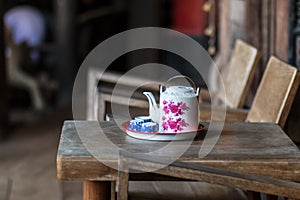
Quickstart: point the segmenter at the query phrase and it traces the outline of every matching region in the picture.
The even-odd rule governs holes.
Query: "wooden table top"
[[[278,125],[271,123],[243,123],[235,122],[233,123],[225,123],[223,130],[218,141],[210,153],[205,158],[199,158],[199,151],[205,135],[207,134],[207,129],[199,133],[199,134],[179,160],[186,162],[191,162],[243,172],[269,176],[289,180],[300,181],[300,152],[296,146]],[[118,156],[109,152],[106,145],[99,145],[104,137],[109,139],[112,143],[124,150],[132,152],[144,153],[156,151],[163,156],[170,155],[186,144],[182,141],[172,142],[171,150],[164,147],[170,142],[161,142],[140,140],[130,137],[113,122],[81,121],[65,121],[62,131],[57,156],[57,175],[60,180],[101,180],[105,181],[116,180],[118,176],[117,168],[118,162]],[[100,162],[102,160],[109,163],[116,168],[111,168]],[[204,123],[204,127],[208,127],[209,123]],[[99,128],[99,123],[102,128]]]

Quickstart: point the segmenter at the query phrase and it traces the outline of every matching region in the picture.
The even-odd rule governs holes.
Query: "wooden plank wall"
[[[230,9],[230,0],[222,0],[221,2],[220,0],[219,6],[220,10],[219,21],[220,22],[218,27],[219,31],[219,45],[218,50],[219,48],[220,61],[218,62],[222,65],[218,67],[220,67],[222,68],[228,60],[230,55],[230,51],[231,49],[229,41],[230,35],[229,21],[230,21],[229,17]]]
[[[275,55],[280,59],[284,61],[288,62],[289,34],[289,1],[276,0],[274,3],[275,8],[274,19],[274,29],[273,46],[271,46],[271,53]],[[300,136],[299,132],[300,126],[300,93],[299,88],[291,109],[285,128],[285,130],[292,140],[297,143],[300,143]]]
[[[276,12],[275,25],[275,29],[276,35],[274,45],[275,43],[274,50],[274,54],[279,58],[287,62],[288,60],[288,50],[289,30],[288,22],[289,18],[289,1],[276,0]]]
[[[260,81],[269,57],[273,55],[282,60],[288,63],[289,34],[289,1],[277,0],[247,0],[246,25],[246,38],[249,43],[258,48],[261,53],[261,60],[255,75],[254,82],[251,88],[250,95],[247,100],[247,104],[250,105],[256,92],[256,88]],[[300,129],[300,91],[298,91],[288,118],[287,122],[284,129],[294,142],[300,143],[300,135],[298,130]]]
[[[263,46],[261,42],[262,40],[262,28],[261,30],[262,24],[262,14],[261,10],[262,6],[262,1],[258,0],[248,0],[246,3],[246,18],[245,16],[246,22],[246,42],[247,42],[252,45],[258,49],[261,55],[264,53],[260,50],[262,50]],[[246,102],[246,106],[250,107],[252,103],[254,97],[262,74],[264,69],[262,66],[263,66],[262,62],[260,61],[259,65],[256,70],[254,75],[253,82],[250,88],[248,96]]]
[[[288,58],[288,41],[289,29],[288,25],[289,9],[289,1],[275,0],[247,0],[246,3],[246,32],[245,30],[246,36],[245,37],[247,42],[255,47],[260,51],[261,57],[259,65],[255,73],[255,77],[249,93],[246,105],[250,107],[252,103],[257,88],[259,84],[269,58],[273,55],[282,60],[287,62]]]
[[[266,64],[270,56],[274,55],[275,56],[283,61],[288,62],[289,34],[289,1],[283,0],[247,0],[245,6],[246,6],[245,19],[245,37],[247,42],[257,48],[261,54],[260,62],[255,74],[254,80],[247,98],[246,106],[250,107],[251,105],[259,83],[264,72]],[[233,0],[222,0],[219,5],[220,14],[219,23],[219,52],[221,55],[221,64],[225,64],[230,55],[231,49],[230,42],[233,33],[230,27],[232,22],[230,18],[230,12],[234,12],[235,8],[235,3],[231,4]],[[288,118],[285,128],[285,130],[294,142],[300,143],[300,135],[298,130],[300,129],[300,91],[298,91]]]

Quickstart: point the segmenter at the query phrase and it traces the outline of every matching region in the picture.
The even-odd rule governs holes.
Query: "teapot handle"
[[[163,86],[162,84],[162,88],[163,88],[165,89],[172,80],[179,78],[184,78],[186,79],[191,83],[194,90],[194,92],[198,93],[199,89],[199,88],[197,89],[195,84],[193,80],[189,77],[184,75],[177,75],[175,76],[174,76],[167,80]]]

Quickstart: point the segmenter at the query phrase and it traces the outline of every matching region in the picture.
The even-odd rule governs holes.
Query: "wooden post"
[[[284,1],[278,0],[275,2],[276,10],[276,14],[275,19],[274,28],[276,35],[275,39],[273,42],[274,44],[273,51],[276,56],[286,62],[288,62],[288,53],[289,33],[289,24],[288,26],[289,18],[289,1]]]
[[[0,139],[7,137],[8,125],[9,120],[8,119],[8,91],[6,75],[5,53],[4,34],[4,25],[3,21],[4,9],[4,1],[0,0],[0,28],[1,32],[0,30],[0,92]]]
[[[111,182],[107,181],[106,182],[102,181],[86,181],[88,180],[84,181],[83,190],[83,200],[107,200],[111,199]]]
[[[288,61],[297,68],[297,63],[291,62],[288,54],[289,44],[291,49],[296,43],[292,36],[293,35],[289,36],[289,31],[292,32],[294,27],[289,27],[288,23],[289,19],[289,13],[292,11],[289,11],[289,3],[291,3],[291,8],[297,4],[292,1],[284,1],[276,0],[276,12],[277,14],[275,27],[276,31],[276,38],[274,50],[276,56],[285,61]],[[291,109],[287,122],[285,129],[287,133],[294,142],[298,144],[300,143],[299,124],[300,120],[300,103],[299,105],[300,97],[300,89],[298,89],[297,94]],[[295,56],[294,54],[292,60],[296,60]],[[289,39],[294,42],[289,43]]]
[[[128,183],[129,179],[129,173],[124,171],[120,171],[119,174],[119,181],[117,197],[118,200],[127,200],[128,198],[128,193],[129,181]]]
[[[228,0],[224,0],[220,2],[220,21],[218,29],[219,29],[219,40],[218,38],[219,44],[219,48],[218,46],[220,57],[221,55],[220,60],[221,66],[228,62],[230,55],[230,41],[229,43],[230,33],[229,19],[230,17],[230,1]]]
[[[261,13],[262,1],[260,0],[247,0],[246,3],[246,32],[245,30],[246,36],[246,42],[247,42],[255,47],[260,51],[261,51],[262,47],[261,40],[262,42],[262,37],[261,30],[262,22],[261,18],[262,12]],[[260,61],[259,65],[255,71],[254,77],[250,88],[246,102],[246,105],[250,107],[254,98],[258,86],[262,75],[263,71],[262,67],[264,67]]]
[[[56,72],[59,83],[58,102],[59,105],[64,105],[71,102],[73,83],[76,73],[76,67],[75,36],[76,31],[75,26],[76,26],[75,22],[76,16],[76,1],[70,0],[56,0],[56,32],[58,63]]]
[[[129,169],[127,165],[126,166],[126,161],[125,159],[121,157],[119,161],[119,165],[118,182],[119,180],[118,187],[117,200],[126,200],[128,199],[128,195],[129,179]]]

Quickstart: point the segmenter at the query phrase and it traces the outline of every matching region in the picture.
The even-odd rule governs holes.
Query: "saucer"
[[[164,141],[181,140],[185,140],[192,139],[196,136],[198,132],[203,130],[204,128],[205,127],[201,124],[199,125],[197,130],[193,131],[183,132],[178,133],[172,132],[140,132],[129,129],[129,127],[130,121],[125,121],[127,122],[122,123],[122,129],[125,130],[128,135],[135,138],[139,139],[157,141]]]

